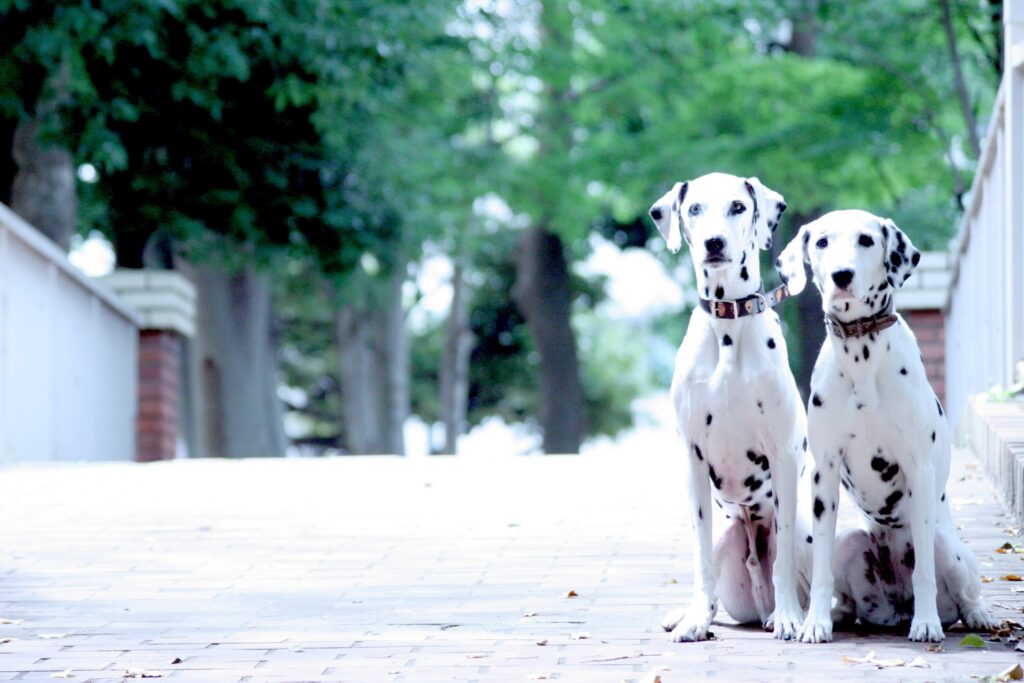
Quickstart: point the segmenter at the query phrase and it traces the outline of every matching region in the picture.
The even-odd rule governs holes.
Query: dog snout
[[[709,255],[717,255],[721,254],[725,247],[726,242],[724,238],[720,236],[715,236],[708,239],[704,242],[705,247]]]
[[[837,287],[844,289],[852,282],[854,275],[854,271],[847,269],[835,270],[830,276]]]

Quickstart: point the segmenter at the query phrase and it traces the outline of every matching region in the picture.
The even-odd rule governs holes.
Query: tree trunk
[[[271,290],[267,277],[248,269],[235,274],[210,262],[186,268],[197,288],[197,333],[189,345],[191,449],[194,457],[227,457],[284,456],[287,444],[283,426],[283,406],[277,395],[278,371]]]
[[[792,18],[793,31],[788,49],[795,54],[803,56],[813,56],[816,50],[817,18],[818,0],[802,0]]]
[[[409,354],[402,295],[405,269],[397,266],[384,282],[357,283],[353,285],[349,300],[335,312],[335,326],[339,355],[339,369],[345,444],[349,452],[359,454],[404,454],[404,423],[410,413]]]
[[[77,208],[76,180],[74,163],[68,150],[56,146],[43,144],[38,135],[39,123],[32,118],[18,125],[14,135],[12,154],[18,169],[11,186],[11,208],[23,218],[60,246],[66,252],[70,246],[70,241],[76,230]]]
[[[969,142],[975,159],[980,158],[980,144],[976,122],[963,74],[957,43],[955,30],[953,25],[949,0],[939,0],[941,10],[943,26],[950,58],[953,67],[954,85],[967,129]]]
[[[558,237],[542,228],[535,227],[524,231],[519,244],[516,262],[516,280],[512,292],[513,299],[522,312],[530,328],[539,357],[540,423],[543,433],[543,448],[546,453],[575,453],[579,451],[583,432],[583,394],[579,374],[574,333],[570,323],[571,301],[568,270],[561,241]]]
[[[457,446],[457,439],[466,429],[469,387],[469,362],[474,340],[469,323],[469,298],[464,277],[462,259],[456,259],[452,281],[453,295],[439,377],[441,414],[445,430],[444,452],[454,454]]]

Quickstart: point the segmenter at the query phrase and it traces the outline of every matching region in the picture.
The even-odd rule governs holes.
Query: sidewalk
[[[649,680],[654,672],[666,683],[699,680],[729,681],[859,679],[942,681],[997,674],[1022,658],[1010,644],[986,641],[983,650],[959,646],[964,632],[950,631],[940,653],[905,640],[905,633],[865,635],[840,632],[832,644],[779,643],[760,630],[730,626],[723,610],[713,628],[717,641],[675,645],[656,625],[665,611],[688,600],[691,578],[689,533],[681,461],[625,452],[618,457],[470,457],[430,459],[358,458],[319,460],[187,461],[165,463],[0,468],[0,680],[48,680],[69,670],[74,681],[117,681],[145,670],[172,681],[521,681],[550,679],[589,683]],[[955,515],[991,582],[982,587],[998,618],[1024,621],[1022,584],[998,579],[1009,573],[1024,573],[1024,555],[994,553],[1016,531],[968,455],[960,451],[948,486]],[[882,660],[923,658],[930,668],[885,668],[844,662],[843,657],[862,657],[872,650]]]

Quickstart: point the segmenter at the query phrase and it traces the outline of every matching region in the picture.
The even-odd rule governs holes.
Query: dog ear
[[[807,281],[805,263],[809,263],[808,252],[808,245],[810,234],[807,225],[801,227],[797,234],[783,250],[775,262],[776,268],[783,282],[787,284],[790,294],[795,295],[803,291]]]
[[[752,177],[745,180],[745,186],[753,201],[753,224],[755,239],[760,249],[769,250],[772,246],[774,233],[778,227],[781,216],[787,206],[782,195],[764,186],[758,178]]]
[[[650,215],[659,231],[666,241],[669,251],[675,253],[681,249],[683,236],[681,232],[680,219],[680,209],[688,188],[688,182],[679,182],[674,185],[672,189],[660,198],[649,210]]]
[[[895,288],[901,287],[910,276],[920,261],[921,254],[913,245],[903,231],[898,228],[892,220],[887,218],[880,221],[884,244],[883,256],[889,284]]]

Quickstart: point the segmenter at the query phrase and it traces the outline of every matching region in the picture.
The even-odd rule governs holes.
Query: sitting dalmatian
[[[673,186],[649,211],[672,252],[680,250],[684,239],[689,244],[700,296],[700,307],[694,310],[676,359],[671,395],[690,475],[688,500],[694,533],[695,584],[691,604],[666,616],[661,625],[677,641],[705,640],[720,599],[727,612],[740,623],[761,622],[779,638],[795,638],[803,619],[800,598],[806,596],[808,552],[800,562],[795,547],[798,472],[806,445],[806,416],[787,359],[787,352],[779,318],[771,308],[787,295],[786,286],[764,293],[760,277],[759,250],[771,248],[772,234],[786,205],[780,195],[764,187],[758,179],[715,173]],[[731,520],[712,549],[712,498]],[[798,593],[800,579],[805,592]]]
[[[970,628],[987,629],[994,625],[980,598],[980,579],[975,556],[957,535],[945,491],[950,465],[950,435],[941,405],[929,385],[915,337],[903,319],[893,311],[893,297],[919,263],[920,254],[893,221],[860,211],[834,211],[803,227],[775,263],[793,293],[801,292],[806,282],[804,262],[809,263],[823,300],[827,335],[813,371],[808,411],[810,450],[814,455],[812,526],[813,570],[808,613],[799,636],[806,643],[832,640],[833,621],[854,620],[877,625],[896,625],[910,621],[910,641],[942,641],[943,627],[960,619]],[[863,516],[863,526],[835,536],[839,482]]]

